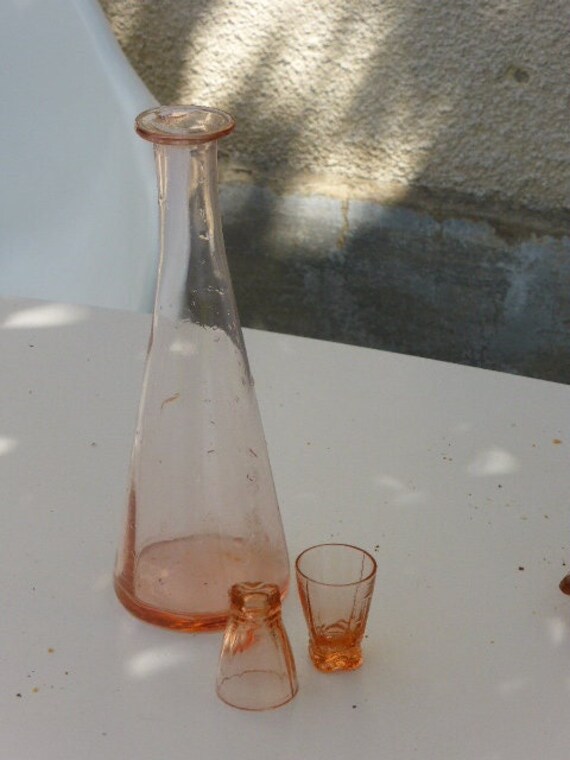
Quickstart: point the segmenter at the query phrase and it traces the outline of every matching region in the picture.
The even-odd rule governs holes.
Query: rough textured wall
[[[566,0],[198,0],[101,0],[115,33],[141,77],[161,102],[199,102],[229,110],[237,117],[238,129],[219,146],[225,158],[222,194],[224,230],[240,313],[245,325],[353,343],[570,382],[570,130],[567,123],[570,106],[570,2]]]
[[[253,0],[100,0],[118,38],[139,74],[161,102],[201,102],[230,110],[238,119],[238,130],[226,147],[236,170],[282,182],[289,191],[298,192],[306,174],[316,176],[319,193],[339,182],[354,194],[385,199],[403,197],[414,186],[445,194],[466,193],[478,199],[545,211],[570,208],[570,132],[568,128],[570,52],[570,2],[560,0]]]

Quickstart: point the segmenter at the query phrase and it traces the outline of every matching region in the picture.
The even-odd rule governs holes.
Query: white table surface
[[[385,760],[567,760],[570,755],[570,600],[557,589],[570,561],[570,387],[388,353],[256,331],[245,331],[292,559],[315,541],[340,540],[367,547],[379,560],[379,575],[368,626],[363,669],[351,674],[320,675],[307,661],[305,627],[294,586],[283,608],[297,663],[301,691],[288,706],[266,713],[246,713],[227,707],[215,697],[214,682],[220,635],[180,635],[139,622],[118,605],[111,584],[114,555],[122,522],[128,462],[150,320],[146,316],[74,306],[3,300],[0,304],[2,366],[0,377],[0,758],[8,760],[146,760],[194,758],[303,759],[381,758]]]

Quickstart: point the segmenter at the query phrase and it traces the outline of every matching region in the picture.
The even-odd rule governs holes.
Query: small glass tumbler
[[[377,565],[373,557],[367,552],[357,547],[345,544],[322,544],[307,549],[298,556],[296,563],[298,590],[309,631],[309,654],[314,665],[323,672],[355,670],[361,666],[363,659],[361,646],[374,587]]]
[[[295,664],[289,641],[281,617],[281,600],[279,587],[275,584],[243,582],[233,585],[230,591],[230,617],[225,631],[219,663],[216,690],[219,697],[228,704],[241,709],[258,711],[278,707],[290,701],[297,694],[298,687]]]

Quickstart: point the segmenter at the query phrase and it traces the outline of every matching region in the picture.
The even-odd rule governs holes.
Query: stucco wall
[[[234,168],[258,179],[282,183],[288,192],[302,191],[308,174],[319,193],[340,188],[348,195],[390,200],[405,197],[410,188],[423,188],[448,195],[466,194],[480,201],[550,211],[570,208],[570,86],[570,2],[562,0],[283,0],[101,0],[115,33],[139,74],[161,102],[201,102],[230,110],[238,119],[238,130],[225,147]]]
[[[221,143],[224,232],[240,312],[244,325],[341,341],[570,382],[570,128],[570,1],[560,0],[101,0],[115,33],[136,69],[160,102],[199,102],[229,110],[237,117],[238,130]]]

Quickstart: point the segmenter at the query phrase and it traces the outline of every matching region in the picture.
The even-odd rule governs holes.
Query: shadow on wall
[[[237,117],[238,129],[224,149],[243,170],[287,185],[287,181],[304,172],[342,176],[358,183],[400,183],[402,192],[409,186],[464,193],[486,200],[501,200],[543,210],[568,207],[570,168],[567,160],[570,138],[566,130],[568,49],[565,31],[570,21],[570,5],[564,0],[544,4],[537,0],[483,0],[443,0],[439,4],[418,0],[315,0],[309,4],[304,0],[194,0],[191,4],[181,0],[101,0],[133,65],[161,102],[202,102],[228,110]]]
[[[418,189],[447,198],[466,192],[480,204],[482,215],[501,216],[497,201],[539,209],[561,209],[560,198],[570,198],[570,168],[557,151],[568,154],[564,126],[565,97],[554,89],[547,108],[541,95],[553,66],[564,66],[563,23],[554,35],[548,23],[554,12],[533,0],[426,4],[423,0],[343,3],[265,2],[238,4],[235,18],[224,0],[198,0],[189,8],[178,0],[134,3],[127,0],[102,0],[126,52],[151,90],[162,102],[201,101],[230,110],[238,120],[237,133],[220,146],[222,155],[248,182],[224,188],[225,237],[243,324],[353,343],[570,382],[570,344],[565,334],[570,322],[570,239],[511,227],[507,238],[485,223],[412,211],[412,197]],[[385,204],[355,200],[373,187],[398,187]],[[327,175],[321,194],[311,195],[298,179],[306,174]],[[331,176],[352,188],[340,202]],[[555,1],[561,16],[570,15],[570,7]],[[311,6],[321,24],[311,28]],[[541,24],[550,36],[545,47]]]

